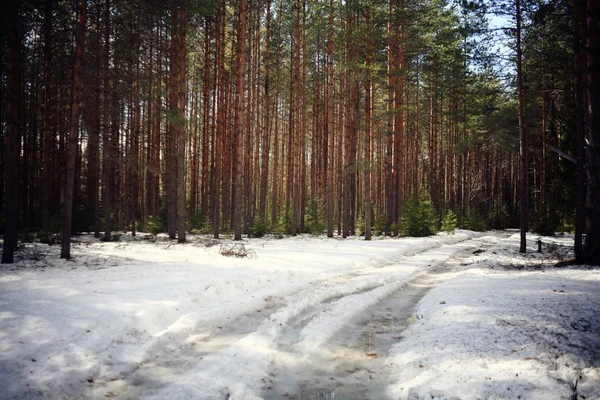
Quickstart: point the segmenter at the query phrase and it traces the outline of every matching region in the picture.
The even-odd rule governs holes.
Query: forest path
[[[212,399],[232,393],[235,399],[300,399],[381,398],[386,385],[383,363],[389,348],[401,339],[403,330],[409,325],[416,304],[446,273],[470,257],[511,235],[506,232],[488,232],[482,235],[447,237],[433,243],[425,241],[383,263],[327,276],[316,275],[314,279],[281,292],[275,286],[265,292],[263,307],[237,317],[221,314],[218,324],[161,336],[148,346],[145,361],[124,373],[124,379],[103,385],[96,393],[119,393],[119,398],[172,399],[191,399],[202,393]],[[178,376],[175,382],[168,376]]]
[[[369,294],[358,292],[331,302],[318,304],[298,317],[283,331],[279,341],[279,350],[288,353],[288,358],[278,357],[273,363],[270,386],[260,395],[266,399],[385,399],[386,376],[383,370],[385,357],[391,347],[403,338],[402,333],[418,316],[414,314],[417,303],[444,278],[444,274],[452,270],[458,265],[467,265],[469,258],[486,250],[497,242],[498,238],[507,238],[511,235],[502,231],[485,236],[415,254],[396,264],[416,263],[429,269],[424,273],[405,283],[390,294],[351,317],[340,326],[336,334],[316,347],[306,345],[314,340],[314,332],[321,326],[337,322],[328,316],[345,307],[344,303],[351,303],[349,297],[359,298]],[[440,253],[447,246],[456,250],[450,257],[442,258]]]

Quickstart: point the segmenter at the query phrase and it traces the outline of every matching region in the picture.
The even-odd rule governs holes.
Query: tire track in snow
[[[259,312],[255,311],[232,318],[223,326],[212,326],[197,337],[177,335],[163,338],[155,344],[138,370],[127,379],[137,390],[129,391],[134,397],[183,399],[198,398],[199,393],[205,394],[207,398],[215,398],[215,393],[228,387],[234,398],[249,398],[258,393],[268,397],[276,392],[273,385],[279,368],[291,370],[297,365],[298,356],[308,360],[338,331],[354,316],[397,290],[429,269],[451,256],[453,247],[458,243],[472,241],[473,235],[451,237],[440,236],[437,240],[417,241],[409,247],[403,249],[389,262],[349,272],[329,275],[299,286],[288,294],[272,301]],[[161,376],[174,372],[184,376],[176,385],[161,381]],[[296,337],[291,337],[289,332],[295,332]],[[274,360],[282,361],[280,367]]]
[[[401,332],[408,327],[417,303],[437,282],[441,275],[472,256],[474,250],[486,249],[496,244],[496,240],[490,241],[484,237],[462,242],[456,250],[447,257],[438,249],[420,253],[424,256],[431,256],[429,263],[430,269],[409,279],[383,285],[375,289],[343,297],[332,302],[322,311],[285,330],[280,341],[280,351],[289,353],[289,357],[274,361],[270,388],[262,392],[262,397],[268,399],[340,399],[350,398],[379,399],[385,397],[385,376],[382,376],[384,358],[391,346],[402,338]],[[415,261],[409,257],[396,265]],[[426,257],[418,261],[422,266],[428,262]],[[497,233],[495,237],[509,237],[504,233]],[[290,337],[298,338],[295,343],[290,342]],[[438,260],[431,264],[431,259]]]

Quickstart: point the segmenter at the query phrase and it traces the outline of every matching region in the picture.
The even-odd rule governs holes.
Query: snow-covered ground
[[[459,230],[455,235],[400,239],[385,238],[366,242],[357,238],[343,240],[311,237],[251,239],[244,242],[251,258],[225,257],[219,253],[233,244],[231,240],[214,241],[206,237],[193,237],[187,245],[122,236],[120,242],[102,243],[89,236],[77,237],[72,261],[59,260],[59,247],[30,243],[20,254],[18,264],[0,267],[0,398],[117,398],[174,399],[333,398],[480,399],[489,398],[571,398],[575,385],[581,399],[600,399],[600,273],[585,267],[554,268],[552,264],[565,257],[572,237],[544,238],[544,254],[518,255],[518,236],[504,232],[477,233]]]

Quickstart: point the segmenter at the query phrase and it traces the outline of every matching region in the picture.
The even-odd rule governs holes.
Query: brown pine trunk
[[[186,131],[187,124],[185,120],[186,88],[186,23],[185,0],[182,0],[179,5],[177,26],[178,26],[177,39],[177,78],[177,114],[180,120],[176,126],[177,170],[177,231],[178,243],[182,243],[186,242],[186,195],[185,172],[185,160],[187,136]]]
[[[586,236],[584,246],[585,262],[600,266],[600,131],[600,115],[598,95],[600,91],[600,65],[599,60],[600,46],[599,39],[600,31],[600,6],[596,0],[587,0],[586,29],[586,47],[587,65],[586,92],[587,100],[586,151],[587,197],[586,230]]]
[[[574,64],[573,79],[575,98],[575,103],[577,111],[576,116],[577,142],[577,155],[578,159],[577,166],[576,199],[576,210],[575,233],[574,248],[576,257],[578,263],[585,263],[585,258],[583,244],[583,234],[585,230],[585,155],[585,122],[586,106],[584,86],[585,84],[585,62],[583,44],[586,22],[584,18],[585,4],[585,0],[575,0],[573,27],[574,35]]]
[[[52,68],[51,64],[52,60],[52,28],[53,0],[46,0],[44,12],[44,82],[43,105],[43,119],[42,136],[43,144],[42,167],[41,192],[41,197],[40,201],[41,207],[41,227],[42,231],[48,231],[49,205],[49,185],[51,162],[50,158],[51,144],[51,137],[52,133],[50,127],[51,123],[50,96],[52,89],[51,82],[52,84]]]
[[[279,147],[279,139],[280,135],[279,128],[279,97],[281,65],[280,60],[281,40],[280,31],[281,23],[278,23],[277,30],[276,65],[276,79],[274,99],[275,99],[274,110],[274,119],[275,117],[273,134],[274,138],[274,154],[272,180],[273,184],[272,191],[271,220],[273,224],[277,224],[278,212],[278,206],[279,198],[278,194],[279,186],[279,181],[282,175],[279,170],[279,156],[280,152]],[[281,7],[279,7],[279,11],[281,11]]]
[[[147,137],[146,164],[145,173],[145,200],[143,203],[143,209],[142,230],[147,233],[147,221],[149,215],[153,215],[152,200],[154,195],[153,178],[153,157],[154,135],[156,134],[153,128],[155,124],[153,120],[155,104],[153,88],[153,42],[150,41],[148,53],[148,68],[147,72],[148,80],[148,96],[150,100],[147,106],[147,123],[146,121]]]
[[[211,40],[213,35],[212,24],[212,20],[207,17],[205,23],[204,69],[204,75],[203,79],[204,88],[203,101],[204,113],[202,147],[201,187],[200,191],[201,213],[201,221],[203,222],[211,220],[208,216],[209,208],[210,184],[209,143],[211,140],[211,126],[210,119],[212,110],[214,119],[214,107],[211,107],[210,93],[211,85],[216,82],[210,80],[212,66],[210,53],[211,47]],[[192,185],[197,185],[193,181]],[[217,93],[214,90],[213,95]]]
[[[178,87],[179,71],[179,55],[179,22],[177,5],[174,1],[171,9],[171,13],[169,65],[169,75],[168,84],[169,90],[169,109],[168,132],[166,140],[166,158],[167,200],[167,222],[169,239],[175,239],[177,232],[178,211],[177,207],[178,201],[178,149],[177,151],[178,142],[177,138],[179,129],[178,127],[182,122],[181,117],[178,112],[179,108],[179,91]]]
[[[136,67],[136,71],[134,95],[133,99],[134,101],[133,110],[134,114],[133,121],[133,126],[131,142],[131,150],[130,155],[132,164],[131,175],[131,187],[130,210],[130,219],[132,236],[136,236],[137,225],[136,227],[139,204],[139,184],[140,176],[139,172],[140,166],[139,154],[141,127],[141,113],[140,90],[139,63]]]
[[[224,1],[219,1],[217,9],[216,36],[216,53],[215,94],[217,98],[215,111],[216,115],[216,120],[214,138],[214,162],[212,178],[211,182],[212,220],[213,235],[215,239],[219,238],[221,215],[220,208],[221,202],[220,189],[221,183],[222,155],[224,149],[222,145],[222,137],[224,129],[224,91],[225,83],[224,58],[223,25]]]
[[[234,125],[232,154],[234,187],[235,191],[232,201],[234,240],[241,240],[242,227],[241,224],[243,197],[241,148],[241,140],[244,133],[242,122],[244,119],[244,100],[243,96],[244,82],[245,50],[246,12],[246,0],[240,0],[239,11],[239,18],[237,38],[236,59],[236,93],[234,113]]]
[[[112,223],[112,198],[113,194],[112,167],[112,152],[110,136],[110,129],[109,118],[111,106],[109,86],[110,82],[109,71],[110,49],[109,50],[110,43],[109,39],[110,33],[110,0],[105,0],[105,6],[104,23],[105,27],[104,36],[104,44],[105,48],[103,72],[103,116],[102,139],[103,147],[102,162],[103,184],[103,190],[102,194],[103,198],[104,236],[103,241],[110,241],[111,237]]]
[[[5,169],[6,179],[5,184],[4,219],[4,238],[2,258],[1,263],[14,263],[14,253],[17,246],[19,227],[19,170],[20,136],[18,121],[19,116],[20,66],[20,49],[21,45],[18,22],[19,12],[17,2],[10,2],[7,10],[8,34],[6,83],[7,87],[6,108],[6,115]]]
[[[270,154],[270,122],[269,107],[270,103],[269,99],[270,91],[270,42],[271,20],[271,0],[267,0],[266,31],[265,58],[264,95],[263,118],[262,153],[261,176],[259,203],[259,218],[263,222],[266,214],[267,204],[268,177]]]
[[[67,156],[67,171],[65,183],[64,212],[61,251],[61,258],[70,259],[72,219],[72,211],[75,174],[75,166],[78,148],[79,122],[80,112],[81,94],[83,87],[82,81],[83,69],[83,54],[86,34],[87,0],[81,0],[81,5],[78,28],[78,35],[75,53],[75,63],[73,75],[73,91],[71,111],[71,116]]]
[[[365,240],[371,240],[371,142],[373,130],[372,125],[373,91],[373,86],[371,80],[371,76],[372,48],[373,46],[370,8],[367,7],[365,11],[365,22],[367,30],[366,45],[366,68],[365,91],[365,158],[364,181],[365,232]]]
[[[385,194],[386,202],[386,212],[385,235],[391,235],[391,226],[394,221],[394,213],[395,207],[394,202],[393,173],[393,142],[395,129],[394,124],[394,89],[395,83],[394,74],[395,72],[393,68],[394,62],[394,47],[395,43],[393,33],[394,29],[393,24],[393,9],[392,0],[388,0],[388,11],[387,32],[388,36],[387,61],[388,87],[387,110],[388,112],[387,123],[386,162]]]
[[[302,16],[301,39],[302,46],[301,50],[302,54],[302,71],[300,87],[301,89],[300,101],[301,99],[300,120],[301,124],[300,131],[300,168],[298,202],[299,212],[300,231],[304,233],[305,227],[305,214],[307,199],[306,192],[306,151],[307,132],[306,125],[307,118],[306,113],[307,112],[306,79],[306,0],[303,0],[302,5]]]
[[[516,0],[516,46],[517,78],[518,102],[519,135],[520,141],[520,233],[520,253],[526,253],[526,235],[528,228],[528,206],[529,198],[528,167],[528,157],[527,138],[525,130],[525,124],[523,90],[522,67],[521,34],[521,0]]]
[[[327,110],[327,129],[328,145],[326,149],[329,168],[327,178],[327,237],[333,237],[333,227],[334,183],[333,179],[334,173],[333,151],[334,143],[334,101],[333,97],[334,81],[334,36],[333,21],[334,9],[333,0],[330,0],[329,7],[328,55]]]

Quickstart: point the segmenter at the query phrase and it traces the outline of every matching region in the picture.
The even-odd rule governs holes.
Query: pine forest
[[[344,238],[355,235],[427,236],[452,226],[479,231],[510,228],[522,230],[522,252],[526,233],[574,232],[576,257],[584,263],[600,264],[600,225],[599,2],[592,0],[6,0],[2,7],[0,111],[0,218],[4,236],[2,263],[11,263],[20,242],[42,237],[61,245],[61,258],[71,258],[71,237],[84,231],[110,242],[115,232],[165,233],[182,244],[187,234],[232,235],[235,240],[272,233],[293,236],[304,233]]]

